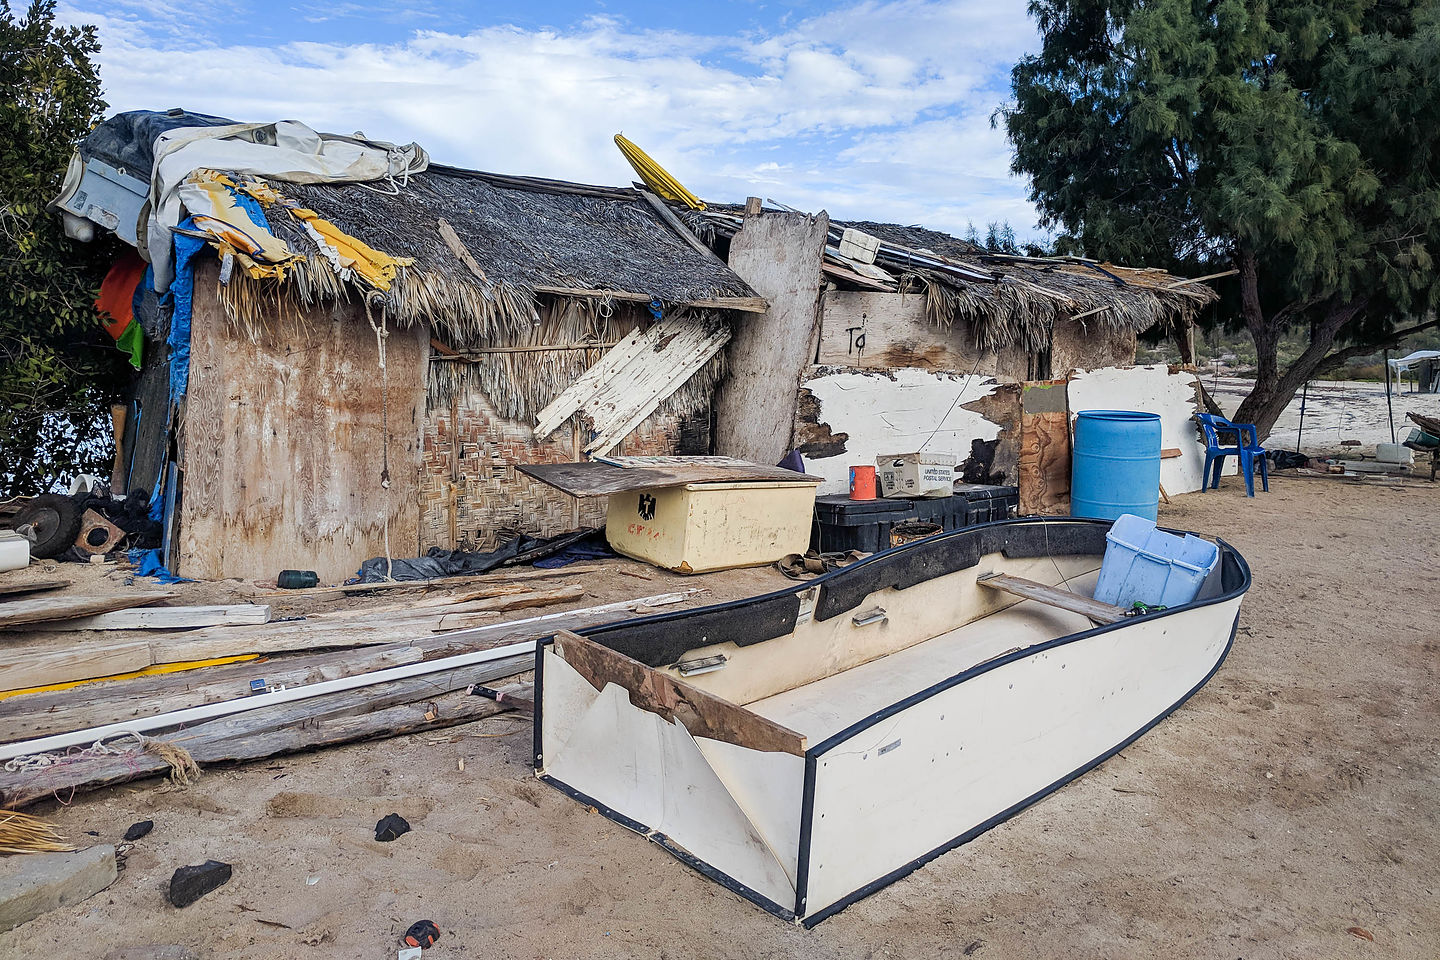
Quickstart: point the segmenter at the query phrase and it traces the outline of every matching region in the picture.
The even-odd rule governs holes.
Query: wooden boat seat
[[[814,745],[881,709],[920,692],[949,677],[1008,652],[1093,627],[1087,617],[1027,599],[990,616],[852,668],[746,705],[747,709],[802,734]]]

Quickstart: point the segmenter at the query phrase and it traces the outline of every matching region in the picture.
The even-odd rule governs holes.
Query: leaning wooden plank
[[[22,689],[100,676],[107,676],[141,670],[151,665],[150,645],[146,638],[122,641],[99,640],[90,642],[76,642],[72,640],[8,649],[0,657],[0,691]]]
[[[803,735],[749,710],[707,692],[570,631],[559,631],[555,637],[555,652],[598,691],[613,683],[627,690],[630,703],[639,709],[654,713],[669,722],[683,724],[692,736],[718,740],[755,750],[805,756],[806,739]]]
[[[227,625],[252,625],[269,623],[272,611],[268,605],[247,603],[230,605],[154,607],[138,607],[84,617],[26,625],[20,628],[26,630],[106,630],[183,629]]]
[[[393,666],[469,653],[549,635],[558,629],[578,629],[640,615],[653,608],[671,605],[700,596],[703,591],[691,590],[487,625],[482,627],[386,645],[209,668],[198,674],[140,678],[110,682],[82,690],[47,692],[0,701],[0,742],[57,734],[89,726],[99,726],[245,696],[252,679],[263,679],[271,686],[292,686],[348,677]]]
[[[198,765],[248,761],[353,742],[445,728],[478,720],[512,709],[509,705],[458,691],[465,685],[506,677],[534,663],[531,656],[459,677],[448,694],[409,688],[383,700],[400,699],[380,707],[381,698],[371,698],[372,709],[353,695],[335,695],[300,722],[292,712],[286,720],[267,710],[247,719],[246,726],[209,724],[157,737],[158,742],[182,747]],[[116,742],[117,754],[75,759],[53,765],[0,772],[0,805],[18,808],[52,796],[86,791],[166,773],[171,767],[156,751]],[[516,687],[517,698],[526,692]]]
[[[422,580],[398,580],[296,589],[267,591],[258,595],[266,597],[300,597],[336,593],[344,594],[365,593],[372,591],[405,589],[422,590],[446,589],[467,584],[478,583],[508,582],[589,574],[605,569],[605,563],[577,563],[560,568],[506,569],[480,574]]]
[[[89,595],[65,595],[10,601],[0,604],[0,630],[31,623],[69,619],[142,606],[173,597],[174,593],[150,592],[99,596]]]
[[[1117,622],[1126,618],[1126,611],[1121,607],[1095,600],[1060,588],[1005,574],[992,573],[979,575],[976,581],[979,585],[999,590],[1082,615],[1098,623],[1105,624]]]
[[[71,585],[73,581],[67,580],[41,580],[34,581],[0,584],[0,597],[43,592],[63,588]]]

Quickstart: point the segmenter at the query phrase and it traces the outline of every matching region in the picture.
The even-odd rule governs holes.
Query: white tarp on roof
[[[282,182],[309,183],[402,180],[429,167],[428,154],[414,142],[405,146],[317,132],[299,121],[265,122],[213,127],[181,127],[162,134],[155,140],[150,199],[150,213],[142,242],[153,265],[156,291],[165,291],[173,278],[171,230],[181,222],[186,208],[179,191],[192,172],[205,169],[255,175]],[[192,214],[207,214],[206,210],[188,210]]]

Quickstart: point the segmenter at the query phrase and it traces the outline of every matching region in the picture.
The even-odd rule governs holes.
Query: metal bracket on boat
[[[693,660],[679,662],[674,666],[681,676],[686,678],[718,670],[726,666],[727,658],[722,654]]]
[[[813,618],[819,591],[819,587],[811,587],[798,594],[799,606],[796,617],[796,625],[808,622]]]
[[[884,608],[877,607],[867,612],[856,615],[852,617],[852,625],[860,627],[878,623],[884,623],[888,622],[888,617]]]

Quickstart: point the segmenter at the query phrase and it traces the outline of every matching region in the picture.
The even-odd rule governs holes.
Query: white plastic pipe
[[[136,719],[0,746],[0,761],[79,746],[87,746],[113,737],[179,726],[342,691],[500,660],[533,652],[535,645],[531,639],[492,649],[399,666],[238,699],[217,702]],[[626,609],[637,606],[656,606],[679,602],[696,590],[627,601],[579,611],[572,611],[456,632],[454,636],[551,620],[572,614]]]

